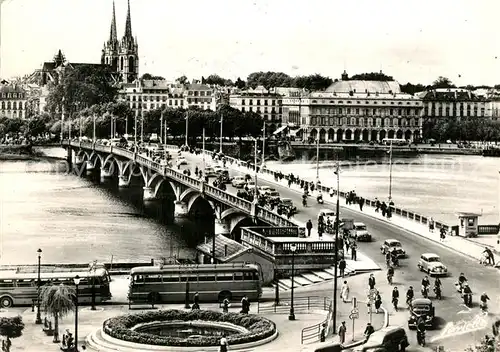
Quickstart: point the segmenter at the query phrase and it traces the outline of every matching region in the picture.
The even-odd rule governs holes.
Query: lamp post
[[[96,138],[96,116],[94,113],[93,118],[93,141],[95,144]]]
[[[296,247],[295,243],[292,243],[290,247],[290,251],[292,252],[292,265],[291,276],[292,280],[291,297],[291,302],[290,311],[288,319],[291,320],[295,320],[294,307],[294,288],[295,284],[294,283],[294,257],[295,255]]]
[[[340,194],[339,196],[340,191],[339,187],[340,183],[340,164],[337,162],[335,174],[337,178],[337,189],[336,212],[336,218],[335,223],[336,221],[335,232],[335,237],[334,268],[334,281],[333,298],[333,302],[332,323],[333,333],[336,333],[336,324],[337,302],[337,286],[338,272],[337,274],[338,266],[338,240],[340,221],[339,217],[340,207]]]
[[[222,154],[223,138],[223,115],[221,112],[220,129],[220,151],[219,149],[220,154]]]
[[[74,352],[78,352],[78,298],[79,290],[80,278],[77,274],[74,279],[75,289],[75,347]]]
[[[319,141],[320,143],[319,133],[317,139],[316,157],[316,186],[318,186],[319,182]]]
[[[392,157],[393,153],[392,146],[392,141],[390,142],[389,157],[389,166],[390,170],[389,175],[389,195],[388,197],[390,203],[392,199]]]
[[[134,147],[136,147],[137,143],[137,122],[138,112],[136,109],[134,119]]]
[[[92,275],[92,280],[91,295],[92,293],[91,300],[91,310],[96,310],[96,304],[95,283],[96,268],[97,262],[95,259],[91,265],[90,270],[90,271]]]
[[[257,145],[257,140],[255,137],[254,142],[255,140],[254,155],[254,184],[255,182],[254,189],[254,203],[257,203],[258,201],[257,179],[257,152],[258,154]]]
[[[191,308],[189,302],[189,294],[190,290],[189,285],[189,278],[190,277],[186,276],[185,294],[185,304],[184,308],[187,309]]]
[[[202,139],[203,137],[202,144],[202,155],[203,165],[202,182],[206,181],[205,180],[204,178],[205,174],[205,169],[206,165],[205,156],[205,126],[203,129]]]
[[[144,141],[144,111],[145,110],[141,109],[141,145]]]
[[[190,112],[186,111],[185,122],[186,120],[185,125],[185,142],[186,148],[188,145],[188,129],[189,117],[189,113]]]
[[[160,128],[159,133],[160,143],[161,143],[165,144],[163,140],[163,111],[161,111],[160,120]]]
[[[38,248],[37,252],[38,256],[38,267],[37,286],[38,290],[37,291],[37,312],[36,317],[35,324],[42,324],[40,308],[41,280],[40,276],[41,268],[41,258],[42,250]]]
[[[263,141],[262,158],[262,162],[261,164],[263,168],[265,165],[265,149],[266,131],[266,123],[264,120],[263,127]]]

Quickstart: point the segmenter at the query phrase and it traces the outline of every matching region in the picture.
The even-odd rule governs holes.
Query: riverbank
[[[0,145],[0,160],[31,160],[35,158],[43,156],[43,153],[38,151],[34,151],[32,145]]]

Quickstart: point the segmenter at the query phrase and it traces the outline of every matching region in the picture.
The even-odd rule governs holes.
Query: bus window
[[[209,274],[199,274],[198,277],[199,281],[202,282],[212,282],[216,281],[216,279],[215,275]]]
[[[198,280],[197,274],[182,274],[184,275],[180,276],[180,281],[183,282],[189,281],[190,282],[197,282]]]
[[[163,274],[163,281],[164,283],[169,282],[179,282],[179,276],[172,274]]]
[[[252,272],[245,272],[243,273],[244,277],[243,279],[246,281],[251,281],[255,280],[254,273]]]
[[[235,272],[234,275],[234,281],[243,281],[244,277],[243,279],[243,273],[241,272]]]
[[[217,273],[217,281],[233,281],[233,277],[232,273]]]
[[[141,275],[135,275],[133,278],[133,282],[136,283],[140,283],[140,284],[144,283],[144,277]]]
[[[148,275],[144,277],[144,282],[147,283],[161,283],[162,281],[162,276],[160,275]]]
[[[22,280],[18,280],[17,282],[17,286],[20,287],[31,287],[35,286],[35,280],[29,279],[24,279]]]
[[[13,280],[0,280],[0,287],[14,287],[14,284]]]

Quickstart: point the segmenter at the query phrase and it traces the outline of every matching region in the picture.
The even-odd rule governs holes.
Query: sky
[[[249,73],[257,71],[282,71],[292,76],[318,73],[338,79],[345,68],[349,74],[383,71],[403,84],[407,82],[429,84],[439,76],[446,76],[458,85],[500,84],[500,48],[496,15],[500,10],[500,1],[494,0],[222,0],[130,0],[132,15],[132,30],[139,43],[140,74],[149,73],[173,80],[184,74],[190,79],[215,74],[234,80],[239,77],[245,80]],[[103,44],[109,37],[113,0],[1,0],[0,26],[0,77],[7,78],[29,74],[40,67],[44,61],[50,61],[60,48],[70,62],[99,62]],[[123,37],[128,0],[115,0],[118,36]]]

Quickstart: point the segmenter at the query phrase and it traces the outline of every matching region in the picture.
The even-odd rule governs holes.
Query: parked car
[[[242,176],[235,176],[232,180],[232,186],[236,188],[242,188],[245,186],[246,182],[244,177]]]
[[[376,331],[370,335],[367,341],[362,345],[355,348],[354,351],[386,352],[405,351],[409,345],[408,338],[404,329],[404,328],[397,326],[388,326]]]
[[[390,252],[395,251],[398,257],[398,258],[402,258],[406,257],[406,253],[401,244],[400,241],[393,239],[388,239],[383,242],[383,243],[380,248],[383,255],[384,253],[384,256],[387,252],[392,251]]]
[[[205,167],[204,171],[204,175],[208,177],[216,177],[217,175],[217,174],[214,169],[213,167]]]
[[[425,322],[425,326],[430,329],[434,328],[435,308],[431,300],[426,298],[418,298],[412,300],[410,307],[410,315],[408,321],[408,327],[411,329],[417,327],[418,318],[423,317]]]
[[[188,163],[185,157],[180,156],[177,160],[176,162],[177,166],[185,165],[189,164]]]
[[[354,228],[356,237],[359,242],[371,242],[372,238],[370,233],[369,233],[365,224],[361,222],[354,222]]]
[[[447,275],[447,267],[441,263],[440,257],[436,254],[432,253],[425,253],[421,255],[421,256],[417,265],[418,269],[422,271],[427,272],[429,276],[434,275],[438,276],[441,275]]]

